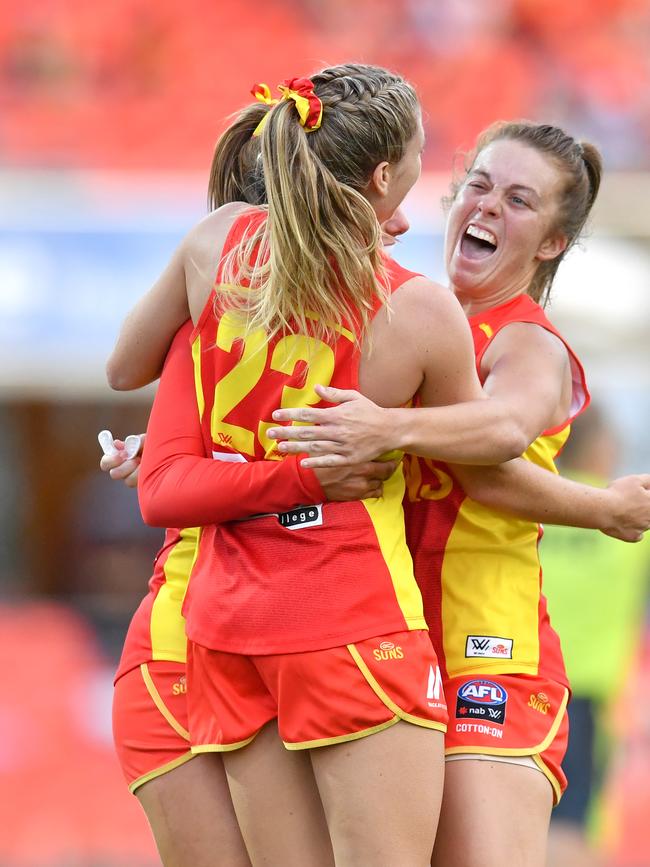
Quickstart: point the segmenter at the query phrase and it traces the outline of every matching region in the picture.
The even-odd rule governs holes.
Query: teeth
[[[490,232],[480,228],[471,223],[466,230],[466,234],[487,242],[495,246],[497,245],[496,237]]]

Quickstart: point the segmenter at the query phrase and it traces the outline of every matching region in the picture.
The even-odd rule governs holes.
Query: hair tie
[[[313,82],[308,78],[294,78],[285,80],[278,88],[283,95],[283,99],[294,100],[300,118],[300,122],[307,132],[313,131],[321,127],[323,107],[322,102],[315,93]]]
[[[259,101],[270,106],[277,104],[278,100],[272,98],[270,87],[265,83],[256,83],[251,89],[251,94]]]
[[[292,78],[284,81],[278,88],[282,95],[282,100],[293,100],[299,115],[299,121],[307,133],[320,128],[322,120],[323,106],[321,101],[314,92],[313,82],[307,78]],[[259,84],[254,86],[251,92],[257,99],[271,106],[276,104],[280,101],[271,99],[270,90],[266,84]],[[261,120],[252,135],[257,138],[261,134],[269,115],[268,111]]]

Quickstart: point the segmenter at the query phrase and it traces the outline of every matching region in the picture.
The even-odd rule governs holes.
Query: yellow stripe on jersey
[[[447,542],[441,575],[443,642],[447,670],[451,677],[474,673],[488,674],[511,673],[537,674],[539,664],[539,625],[540,566],[538,552],[539,527],[536,523],[507,516],[467,498],[462,503]],[[552,472],[557,473],[553,460],[569,435],[569,425],[557,433],[538,437],[524,453],[524,458]],[[502,637],[510,651],[502,658],[474,656],[467,644],[474,637]]]
[[[164,660],[185,663],[186,659],[186,646],[185,621],[181,611],[191,572],[198,554],[200,533],[200,528],[186,528],[180,531],[180,539],[173,548],[164,564],[165,583],[161,585],[152,607],[150,629],[152,660]]]
[[[340,334],[352,343],[356,343],[357,339],[352,331],[339,324],[335,324],[331,326],[333,331]],[[320,317],[316,315],[313,311],[306,311],[305,317],[314,321],[320,321]]]
[[[567,425],[563,429],[556,433],[549,435],[538,437],[528,448],[522,457],[552,472],[557,474],[557,468],[555,467],[554,460],[566,442],[570,434],[571,426]]]
[[[205,407],[205,400],[203,392],[201,373],[201,336],[199,334],[192,344],[192,354],[194,373],[194,379],[199,417],[202,420]]]
[[[490,339],[493,335],[493,330],[491,326],[487,323],[482,323],[478,326],[482,332],[483,331],[487,338]]]
[[[426,629],[421,595],[413,575],[413,565],[411,555],[406,543],[404,517],[402,503],[405,490],[405,481],[403,467],[401,464],[388,481],[384,483],[383,496],[379,498],[361,500],[368,513],[374,527],[382,556],[390,573],[397,601],[409,629]]]
[[[468,498],[463,501],[447,543],[442,569],[442,603],[443,643],[447,670],[451,677],[472,673],[536,673],[539,660],[538,617],[540,567],[537,555],[538,525],[498,514]],[[497,659],[466,656],[469,636],[497,636],[510,642],[512,658]]]

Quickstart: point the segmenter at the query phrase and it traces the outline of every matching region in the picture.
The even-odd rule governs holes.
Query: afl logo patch
[[[500,704],[507,700],[508,695],[505,689],[495,682],[486,680],[472,680],[464,684],[459,688],[458,697],[486,705],[495,705]]]
[[[499,684],[493,681],[481,679],[476,679],[465,683],[459,687],[457,695],[456,717],[466,719],[470,717],[485,719],[500,725],[505,722],[506,707],[508,696],[507,691]]]

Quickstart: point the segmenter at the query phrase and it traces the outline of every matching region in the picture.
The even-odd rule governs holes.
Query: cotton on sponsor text
[[[456,723],[456,732],[465,733],[474,733],[483,734],[498,738],[503,738],[503,730],[493,726],[477,723],[461,722],[463,723]]]

